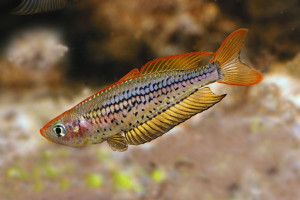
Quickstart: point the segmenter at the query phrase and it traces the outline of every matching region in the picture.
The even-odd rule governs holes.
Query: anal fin
[[[132,145],[136,145],[145,143],[150,141],[164,134],[177,125],[185,121],[191,117],[208,109],[223,99],[227,95],[216,95],[207,87],[200,89],[179,103],[171,107],[164,112],[158,115],[146,122],[127,132],[125,132],[125,136],[128,143]]]
[[[128,146],[127,142],[124,136],[123,136],[119,133],[117,134],[112,136],[107,139],[107,143],[108,143],[112,150],[116,151],[123,152],[127,150]]]

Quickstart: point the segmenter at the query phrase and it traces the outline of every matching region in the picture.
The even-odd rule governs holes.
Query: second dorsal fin
[[[127,74],[120,79],[117,83],[123,82],[140,76],[141,75],[157,72],[169,71],[176,70],[180,70],[191,69],[197,67],[200,60],[205,57],[212,54],[212,52],[191,52],[193,53],[188,53],[171,56],[156,59],[147,63],[142,67],[140,71],[136,68],[127,73]]]
[[[190,53],[187,53],[159,58],[154,60],[147,63],[141,68],[140,73],[142,75],[157,72],[169,71],[176,70],[182,70],[191,69],[197,67],[200,60],[203,58],[212,54],[212,52],[194,52]]]

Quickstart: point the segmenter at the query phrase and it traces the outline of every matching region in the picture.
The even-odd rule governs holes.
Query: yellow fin
[[[171,107],[167,110],[135,128],[125,133],[125,136],[128,143],[134,145],[142,144],[150,141],[162,135],[167,132],[175,126],[183,122],[193,116],[208,109],[223,99],[227,95],[216,95],[207,87],[200,89],[196,92],[185,99],[179,103]]]
[[[122,152],[127,150],[128,146],[127,142],[124,136],[123,137],[120,133],[115,135],[114,135],[110,137],[107,139],[107,143],[108,143],[112,150]]]
[[[143,74],[147,74],[157,72],[169,71],[176,70],[182,70],[196,68],[198,65],[199,61],[203,58],[212,54],[211,52],[191,52],[193,53],[188,53],[170,56],[156,59],[147,63],[141,68],[140,73]]]
[[[21,4],[18,5],[12,12],[12,14],[21,15],[29,15],[43,12],[47,12],[64,8],[66,6],[67,2],[67,0],[22,0]]]

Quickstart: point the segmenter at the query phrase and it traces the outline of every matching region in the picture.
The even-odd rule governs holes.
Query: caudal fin
[[[241,62],[240,57],[240,50],[243,45],[245,37],[248,31],[247,29],[239,29],[230,34],[225,40],[221,46],[217,51],[213,57],[210,62],[214,62],[218,63],[221,69],[222,79],[217,82],[221,83],[233,85],[239,85],[244,86],[256,84],[262,80],[263,76],[245,64]]]

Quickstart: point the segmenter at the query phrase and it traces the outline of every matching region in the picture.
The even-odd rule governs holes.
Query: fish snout
[[[45,130],[46,129],[41,128],[43,129],[40,129],[40,133],[43,137],[48,138],[48,136]]]

